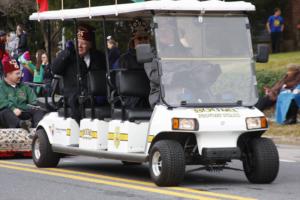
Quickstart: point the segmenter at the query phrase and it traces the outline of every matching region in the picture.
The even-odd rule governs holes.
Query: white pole
[[[39,5],[36,1],[38,15],[38,22],[40,22],[40,16]]]
[[[89,18],[91,19],[92,18],[91,13],[91,0],[89,0]]]
[[[63,27],[62,30],[62,50],[66,49],[65,48],[66,39],[65,36],[65,27]]]
[[[117,4],[118,4],[117,0],[115,0],[115,15],[118,16]]]
[[[63,16],[64,2],[65,1],[61,0],[61,20],[63,21],[64,20]]]

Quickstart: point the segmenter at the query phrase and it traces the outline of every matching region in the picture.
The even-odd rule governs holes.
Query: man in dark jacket
[[[131,37],[129,41],[129,47],[127,52],[121,55],[118,63],[118,67],[116,68],[131,69],[143,69],[143,64],[137,62],[136,53],[136,46],[140,44],[149,44],[150,42],[150,28],[148,24],[140,19],[136,19],[132,24],[132,30]]]
[[[150,28],[148,24],[140,19],[135,19],[137,20],[134,20],[131,26],[132,30],[131,37],[129,41],[129,47],[128,51],[120,56],[117,67],[116,68],[126,69],[131,70],[144,70],[144,65],[143,63],[139,63],[137,62],[136,51],[136,46],[140,44],[149,44],[150,42]],[[149,107],[148,102],[146,99],[138,97],[126,97],[124,100],[124,104],[126,108],[145,107]]]
[[[22,73],[15,60],[11,61],[8,56],[3,58],[3,62],[4,80],[0,82],[0,121],[1,127],[6,128],[23,128],[27,130],[31,127],[32,121],[34,128],[42,118],[45,112],[35,109],[31,109],[27,104],[36,104],[37,98],[33,90],[27,86],[20,83]]]
[[[23,25],[19,24],[16,29],[16,33],[19,38],[18,51],[18,55],[20,55],[26,51],[28,50],[27,38],[27,34],[24,30]]]
[[[105,70],[106,63],[104,54],[102,52],[98,51],[93,48],[93,44],[95,37],[93,28],[87,25],[79,26],[77,35],[78,41],[78,51],[80,70],[82,79],[81,82],[81,88],[84,91],[80,91],[79,84],[78,86],[79,81],[77,75],[77,64],[76,57],[77,55],[74,49],[68,48],[62,51],[52,63],[52,70],[53,74],[62,75],[64,80],[64,96],[67,98],[68,104],[71,108],[71,117],[79,123],[81,116],[79,105],[78,98],[81,92],[86,92],[87,88],[87,73],[90,71],[102,69]]]

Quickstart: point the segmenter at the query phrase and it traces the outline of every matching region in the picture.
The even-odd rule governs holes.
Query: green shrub
[[[272,87],[277,81],[281,80],[285,73],[285,70],[272,71],[268,70],[257,70],[256,72],[258,87],[259,96],[263,96],[264,95],[264,91],[263,87],[266,86]]]

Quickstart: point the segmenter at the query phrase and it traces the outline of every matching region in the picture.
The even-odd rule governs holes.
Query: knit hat
[[[3,68],[4,75],[5,74],[7,74],[14,71],[19,70],[20,70],[19,66],[17,65],[15,60],[11,60],[9,56],[6,54],[5,54],[2,60]]]

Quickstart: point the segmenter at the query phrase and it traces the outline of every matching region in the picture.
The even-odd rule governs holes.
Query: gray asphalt
[[[107,199],[111,200],[118,199],[149,199],[153,200],[158,199],[181,199],[180,197],[161,194],[133,189],[125,188],[97,183],[93,183],[48,175],[22,171],[0,167],[0,200],[39,200],[43,199],[52,200],[62,199],[67,200],[98,200]],[[190,188],[201,191],[207,191],[220,194],[235,195],[252,198],[267,200],[271,199],[276,200],[294,200],[299,199],[300,189],[300,146],[278,145],[281,160],[279,174],[276,180],[271,184],[264,185],[256,184],[250,184],[247,180],[243,172],[237,171],[225,170],[221,172],[212,172],[200,171],[187,173],[181,187]],[[124,166],[118,161],[99,159],[84,157],[68,157],[61,160],[59,169],[82,171],[95,174],[144,181],[151,182],[148,171],[148,167],[146,164],[139,166]],[[0,159],[0,161],[5,161],[32,164],[32,159],[13,158],[15,159]],[[235,161],[229,166],[242,169],[242,165],[240,161]],[[208,196],[208,197],[220,199],[228,199],[214,196]],[[193,168],[193,166],[187,169]]]

